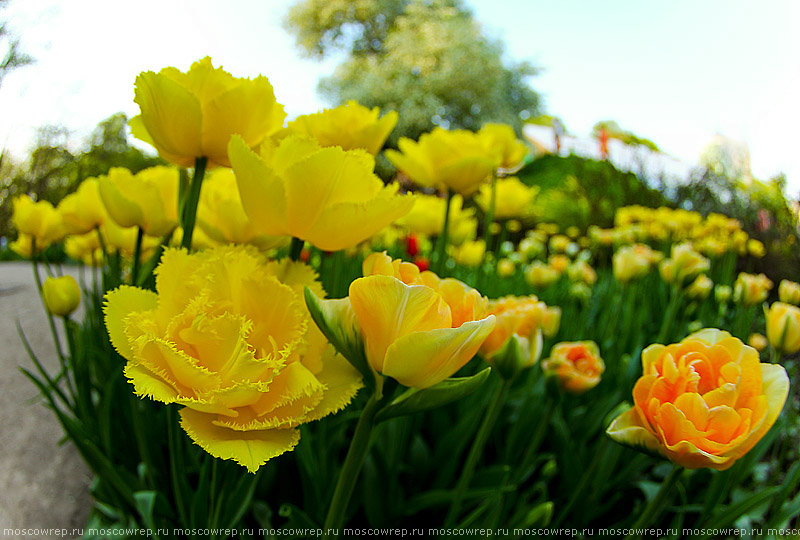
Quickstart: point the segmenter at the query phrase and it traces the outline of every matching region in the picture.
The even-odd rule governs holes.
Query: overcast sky
[[[530,84],[543,95],[548,112],[562,117],[570,132],[587,136],[596,121],[614,118],[622,127],[654,141],[666,152],[692,165],[704,146],[717,133],[748,144],[754,176],[761,179],[785,171],[794,196],[800,189],[800,155],[797,128],[800,121],[800,1],[701,1],[642,2],[637,0],[596,1],[467,0],[489,36],[504,41],[509,61],[529,60],[543,70]],[[290,1],[139,0],[135,2],[100,0],[12,0],[5,13],[35,64],[10,73],[0,88],[0,143],[20,157],[29,146],[37,126],[62,123],[73,131],[76,144],[101,120],[116,112],[138,113],[133,100],[133,81],[139,72],[172,65],[184,70],[195,60],[207,55],[237,76],[267,75],[291,117],[327,106],[316,93],[316,81],[334,69],[337,58],[322,63],[301,58],[281,23]]]

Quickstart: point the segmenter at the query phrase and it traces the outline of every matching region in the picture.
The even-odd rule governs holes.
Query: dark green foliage
[[[620,171],[609,162],[583,158],[573,154],[565,157],[549,154],[534,160],[517,174],[526,185],[542,187],[535,202],[537,221],[556,222],[564,227],[575,226],[585,230],[591,225],[611,228],[617,208],[628,205],[638,205],[656,207],[668,204],[666,198],[656,189],[649,187],[634,173]]]

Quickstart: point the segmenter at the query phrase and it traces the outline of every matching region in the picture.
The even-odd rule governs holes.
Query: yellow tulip
[[[391,111],[379,118],[380,111],[378,107],[370,109],[352,100],[343,105],[312,114],[302,115],[288,124],[288,131],[311,136],[323,147],[332,146],[338,146],[345,150],[362,149],[374,155],[380,151],[389,135],[396,125],[398,120],[398,115],[396,111]]]
[[[475,133],[464,130],[448,131],[441,128],[436,128],[430,133],[423,134],[417,142],[407,138],[401,138],[398,143],[400,151],[386,150],[386,157],[399,169],[414,182],[422,186],[452,191],[466,197],[472,195],[490,177],[495,166],[494,156],[488,153],[481,138]]]
[[[756,258],[762,258],[766,253],[765,247],[763,243],[755,239],[749,239],[746,244],[748,253]]]
[[[561,273],[549,265],[540,261],[534,261],[525,269],[525,278],[528,284],[529,284],[536,289],[546,289],[559,280]]]
[[[149,236],[163,236],[174,230],[178,223],[178,201],[179,179],[178,170],[171,167],[158,166],[143,170],[134,175],[126,168],[112,168],[107,175],[99,178],[99,192],[110,217],[121,227],[139,227]]]
[[[773,286],[773,282],[764,274],[755,275],[742,272],[738,276],[734,286],[734,300],[747,307],[755,305],[765,301],[767,298],[769,291]]]
[[[585,341],[581,342],[563,342],[555,344],[552,348],[549,357],[542,362],[542,369],[545,374],[549,374],[557,378],[562,388],[567,391],[576,394],[584,393],[598,385],[605,370],[605,364],[600,356],[598,346],[593,341]]]
[[[618,249],[614,254],[612,258],[612,266],[615,279],[621,283],[627,283],[633,280],[645,276],[650,270],[657,257],[662,254],[653,251],[650,247],[642,244],[636,244],[629,246],[624,246]]]
[[[715,299],[718,303],[723,304],[729,301],[732,295],[732,290],[730,286],[724,285],[717,285],[714,289]]]
[[[329,330],[342,337],[342,341],[357,349],[363,349],[368,366],[375,374],[393,378],[403,385],[414,388],[428,388],[451,376],[475,355],[478,349],[494,327],[496,317],[486,314],[487,301],[476,291],[455,279],[441,279],[430,271],[421,272],[414,264],[393,260],[385,254],[375,253],[366,259],[363,266],[365,276],[350,283],[349,297],[339,300],[320,301],[321,310],[328,313],[325,323]]]
[[[792,305],[781,302],[775,302],[769,309],[765,311],[767,339],[775,350],[788,354],[792,354],[800,350],[800,308]]]
[[[488,312],[496,317],[496,323],[494,329],[480,348],[481,356],[506,379],[511,379],[523,370],[531,367],[539,359],[542,348],[542,319],[547,306],[534,295],[526,297],[517,297],[511,296],[489,301]]]
[[[441,197],[420,194],[413,196],[415,202],[410,211],[405,215],[396,220],[395,224],[409,232],[429,236],[437,236],[441,234],[444,224],[444,215],[446,199]],[[464,242],[467,238],[474,237],[477,229],[477,222],[474,208],[463,208],[463,198],[459,195],[454,195],[451,199],[450,208],[448,240],[450,244],[459,245]]]
[[[51,315],[58,316],[68,316],[79,306],[81,298],[81,291],[75,279],[69,275],[58,277],[48,277],[42,286],[42,294],[45,306],[47,310]]]
[[[279,237],[260,234],[256,227],[247,216],[241,201],[236,178],[230,169],[218,168],[210,173],[204,181],[200,197],[197,214],[197,225],[213,240],[220,243],[251,244],[263,250],[269,249],[287,243],[287,237]]]
[[[615,419],[606,432],[617,442],[659,453],[677,464],[690,469],[706,467],[718,470],[726,470],[748,452],[767,432],[780,414],[788,395],[789,381],[783,366],[760,363],[758,352],[726,332],[715,329],[706,329],[691,335],[679,343],[666,346],[658,344],[649,347],[642,352],[643,374],[633,388],[634,406]]]
[[[784,279],[779,283],[779,298],[781,302],[796,305],[800,304],[800,283],[795,282]]]
[[[496,180],[494,218],[499,220],[520,217],[526,214],[533,199],[539,190],[539,187],[530,187],[521,182],[516,176]],[[475,201],[485,213],[490,210],[492,185],[486,184],[481,186],[479,192],[475,197]]]
[[[686,292],[689,298],[696,299],[703,299],[707,298],[714,287],[713,281],[704,274],[700,274],[686,289]]]
[[[28,195],[20,195],[13,200],[12,222],[20,234],[18,246],[19,252],[26,253],[30,257],[33,240],[37,252],[41,252],[49,245],[62,239],[65,233],[63,222],[60,215],[49,201],[34,202]]]
[[[560,275],[564,273],[570,265],[570,259],[566,255],[560,254],[556,254],[549,256],[548,261],[549,265]]]
[[[106,324],[113,346],[127,361],[124,371],[138,396],[181,405],[181,425],[192,440],[216,458],[233,459],[253,473],[268,460],[294,448],[300,437],[298,426],[342,409],[352,398],[360,386],[360,375],[328,346],[311,322],[301,294],[304,285],[319,294],[323,291],[310,267],[289,261],[268,264],[256,250],[242,246],[227,246],[192,254],[180,249],[167,249],[156,272],[156,292],[125,286],[107,293],[104,309]]]
[[[569,265],[566,272],[570,280],[574,282],[581,282],[591,286],[597,281],[597,273],[585,260],[579,260]]]
[[[544,336],[550,338],[555,336],[559,331],[562,312],[560,307],[556,306],[547,306],[542,313],[541,325]]]
[[[457,247],[452,247],[451,254],[454,260],[460,265],[471,267],[479,266],[483,262],[486,249],[485,241],[483,239],[472,241],[468,240]]]
[[[101,266],[104,264],[103,255],[97,232],[98,231],[92,231],[81,235],[71,235],[66,238],[64,244],[65,253],[73,260],[79,261],[88,266]]]
[[[710,270],[710,261],[705,257],[696,252],[689,243],[674,244],[671,249],[671,257],[662,261],[659,266],[659,270],[663,280],[669,283],[681,286],[688,280],[703,272]]]
[[[494,157],[496,165],[503,173],[512,173],[521,167],[528,152],[528,148],[522,141],[518,140],[512,126],[505,124],[489,123],[482,126],[478,132],[478,136],[482,138],[490,155]]]
[[[134,101],[140,106],[141,114],[130,121],[133,136],[153,145],[161,157],[171,163],[185,167],[193,167],[197,158],[207,157],[207,167],[230,166],[227,152],[229,140],[233,134],[238,134],[250,148],[258,145],[268,136],[281,128],[286,115],[282,106],[276,102],[272,86],[266,77],[260,76],[252,80],[234,77],[220,68],[214,68],[209,57],[193,63],[188,72],[184,73],[170,66],[157,73],[150,71],[141,73],[136,79]]]
[[[97,178],[86,178],[74,193],[68,195],[61,200],[57,207],[63,221],[66,233],[71,235],[87,233],[100,226],[106,221],[108,215],[99,192],[99,183]]]
[[[397,195],[397,184],[387,186],[373,173],[374,157],[362,150],[343,151],[340,147],[321,148],[318,143],[309,137],[293,135],[283,139],[277,147],[267,144],[262,147],[260,154],[253,152],[241,137],[233,136],[230,143],[230,155],[244,210],[261,235],[292,236],[309,242],[322,250],[333,251],[352,247],[367,239],[409,211],[414,203],[413,197]]]
[[[760,352],[766,349],[769,343],[767,338],[763,334],[757,333],[751,333],[749,337],[747,342],[748,346],[752,347]]]
[[[516,272],[516,267],[513,261],[507,258],[503,258],[498,261],[497,266],[497,275],[504,278],[512,276]]]

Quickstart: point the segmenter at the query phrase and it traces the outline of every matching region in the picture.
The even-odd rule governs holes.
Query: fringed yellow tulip
[[[344,105],[312,114],[302,115],[288,124],[288,131],[311,136],[323,147],[332,146],[338,146],[345,150],[362,149],[374,155],[380,151],[389,135],[396,125],[398,120],[398,115],[397,111],[391,111],[379,118],[380,111],[377,107],[370,109],[351,100]]]
[[[35,241],[36,252],[39,252],[51,244],[62,239],[65,233],[62,218],[50,202],[42,201],[34,202],[28,195],[22,195],[14,198],[13,205],[12,222],[20,234],[19,241],[15,250],[25,256],[31,256],[31,243]]]
[[[253,152],[241,137],[235,136],[230,141],[230,155],[245,212],[261,234],[292,236],[309,242],[322,250],[335,251],[355,246],[408,212],[414,203],[413,198],[397,194],[397,185],[384,186],[383,182],[373,174],[374,158],[363,150],[344,151],[340,148],[323,148],[310,137],[294,135],[283,139],[277,147],[268,144],[263,146],[260,154]]]
[[[441,128],[436,128],[430,133],[423,134],[417,142],[407,138],[401,138],[398,143],[400,151],[386,150],[386,157],[399,169],[413,181],[419,185],[444,190],[449,190],[465,197],[472,195],[490,177],[495,166],[495,157],[486,150],[483,140],[476,134],[465,130],[448,131]]]
[[[161,157],[171,163],[185,167],[193,167],[197,158],[207,158],[209,168],[220,166],[230,167],[227,149],[231,135],[238,133],[250,148],[258,145],[269,135],[282,127],[285,116],[284,107],[276,102],[272,86],[266,77],[260,76],[252,80],[234,77],[220,68],[214,68],[209,57],[194,63],[186,74],[170,66],[157,73],[150,71],[141,73],[136,79],[134,101],[140,106],[141,114],[130,121],[133,136],[153,145]]]
[[[42,286],[42,295],[46,309],[51,314],[57,316],[68,316],[79,306],[81,298],[81,291],[75,279],[69,275],[58,277],[48,277]]]
[[[792,305],[781,302],[775,302],[765,311],[767,339],[774,349],[780,352],[788,354],[792,354],[800,350],[800,308]]]
[[[235,460],[253,473],[268,460],[295,447],[299,439],[298,426],[344,408],[360,386],[360,376],[343,358],[337,357],[311,323],[300,292],[304,286],[323,294],[312,270],[301,263],[285,262],[267,264],[257,251],[240,246],[219,248],[189,255],[185,250],[167,249],[156,272],[156,292],[124,286],[108,293],[104,308],[106,325],[113,345],[127,361],[124,372],[138,395],[167,403],[181,403],[181,425],[193,441],[217,458]]]
[[[715,329],[706,329],[689,336],[679,343],[666,346],[658,344],[649,347],[642,352],[643,375],[636,383],[633,392],[634,406],[613,421],[606,432],[617,442],[660,454],[677,464],[690,469],[706,467],[719,470],[728,469],[763,437],[777,419],[787,398],[789,382],[785,369],[779,365],[760,363],[758,352],[726,332]]]
[[[585,341],[581,342],[562,342],[556,344],[552,347],[549,358],[542,361],[542,369],[545,374],[550,374],[558,379],[559,383],[564,390],[576,394],[584,393],[598,385],[605,368],[605,364],[600,356],[598,346],[593,341]]]
[[[516,176],[496,180],[494,218],[500,220],[522,217],[529,211],[529,207],[539,190],[539,187],[530,187],[521,182]],[[476,202],[484,212],[488,212],[491,203],[492,189],[489,184],[481,186],[479,193],[475,197]]]
[[[242,244],[251,244],[263,250],[275,247],[287,243],[288,237],[271,236],[260,234],[256,227],[246,214],[240,198],[237,182],[233,173],[230,169],[218,168],[210,173],[204,181],[197,212],[197,222],[203,232],[216,242]]]
[[[734,300],[746,307],[752,306],[763,302],[767,299],[769,292],[773,287],[773,283],[764,273],[756,275],[742,272],[738,276],[734,285],[733,294]]]
[[[505,124],[489,123],[482,126],[478,132],[478,136],[482,139],[490,155],[494,156],[496,166],[501,172],[506,174],[513,173],[521,167],[528,153],[528,149],[524,142],[518,140],[512,126]]]
[[[87,233],[104,224],[108,216],[99,191],[99,183],[97,178],[86,178],[79,186],[77,190],[60,201],[57,207],[63,221],[66,233],[72,235],[79,235]]]
[[[175,229],[178,224],[178,200],[179,180],[178,169],[170,167],[158,166],[143,170],[135,175],[125,168],[112,168],[107,175],[99,178],[99,193],[110,217],[121,227],[139,227],[149,236],[163,236]]]

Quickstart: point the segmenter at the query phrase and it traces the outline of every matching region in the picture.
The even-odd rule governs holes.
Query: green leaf
[[[485,382],[492,368],[487,368],[470,377],[456,378],[447,379],[431,387],[424,389],[409,389],[400,395],[376,415],[376,422],[381,422],[394,417],[408,415],[437,408],[462,398],[472,393]]]
[[[375,375],[367,361],[363,341],[360,334],[360,329],[347,299],[325,300],[319,298],[306,286],[305,291],[305,301],[312,318],[320,330],[341,355],[346,359],[362,374],[366,386],[371,389],[375,387]]]
[[[154,532],[157,528],[154,521],[153,513],[158,492],[154,491],[138,491],[133,494],[137,510],[142,518],[144,525]]]

